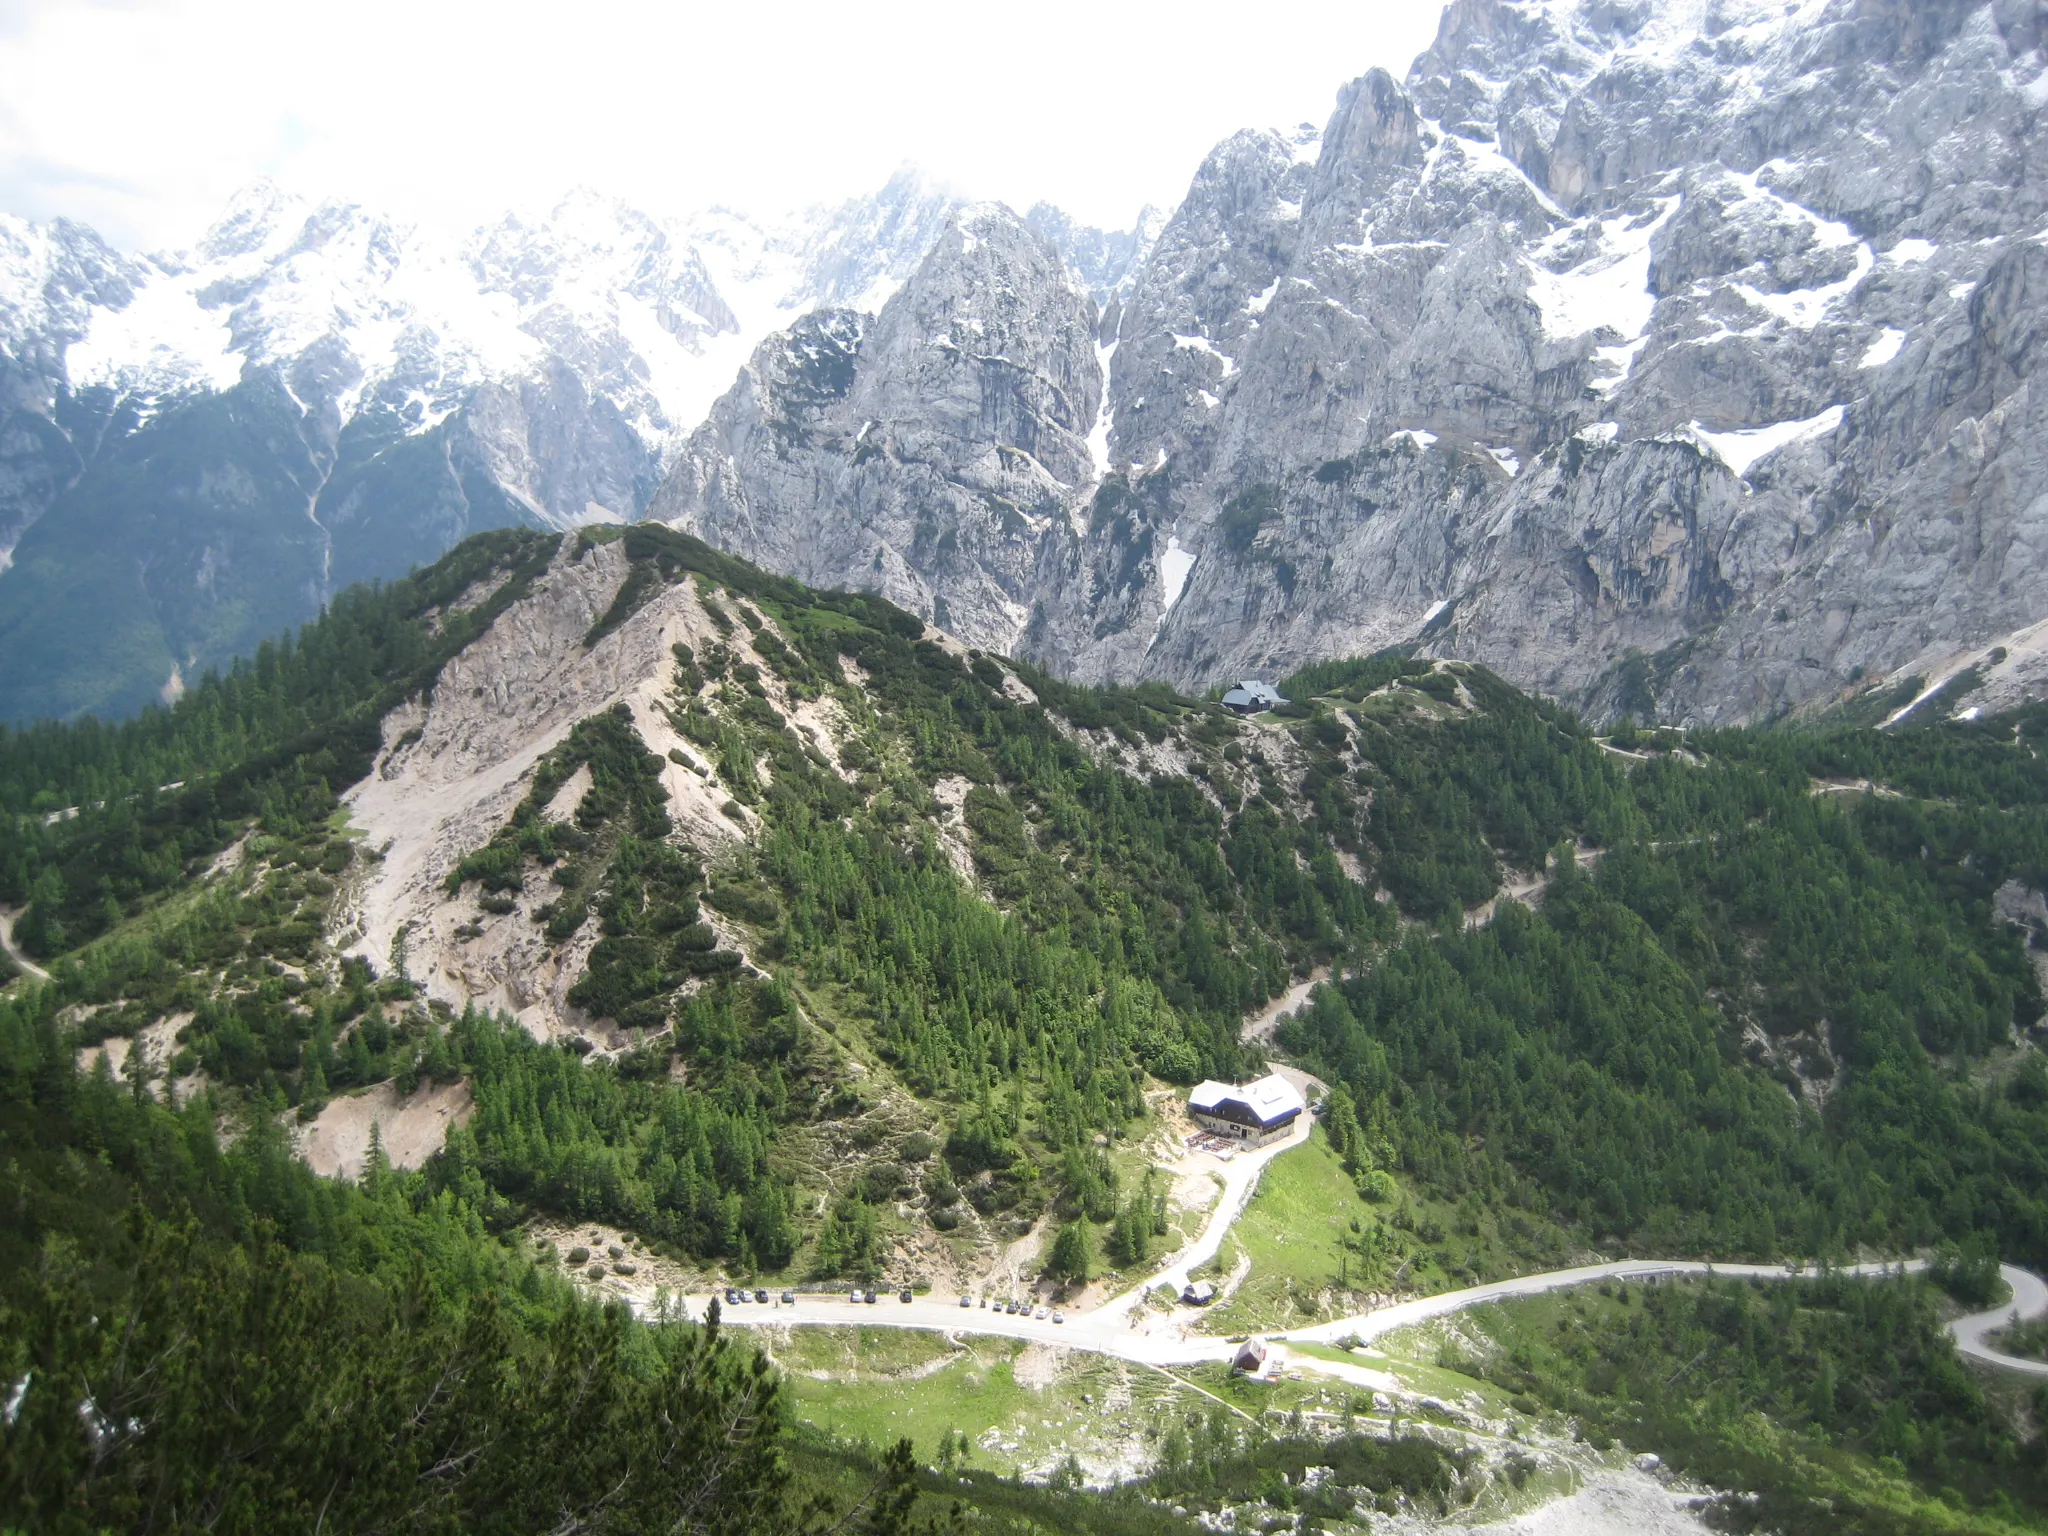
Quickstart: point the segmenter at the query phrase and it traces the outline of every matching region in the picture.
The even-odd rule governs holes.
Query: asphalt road
[[[2013,1292],[2010,1300],[2002,1306],[1955,1320],[1948,1327],[1960,1353],[1999,1368],[2035,1377],[2048,1377],[2048,1362],[2009,1355],[1987,1345],[1985,1336],[2018,1321],[2031,1321],[2048,1314],[2048,1284],[2032,1273],[2010,1265],[2000,1265],[2001,1274]]]
[[[891,1292],[877,1304],[852,1304],[844,1291],[831,1296],[803,1295],[794,1306],[746,1304],[721,1310],[725,1322],[741,1326],[876,1325],[1010,1337],[1157,1365],[1181,1365],[1229,1359],[1235,1347],[1228,1339],[1197,1333],[1181,1314],[1132,1316],[1133,1304],[1148,1287],[1139,1285],[1087,1313],[1069,1314],[1063,1323],[927,1297],[903,1303]],[[1526,1297],[1606,1280],[1698,1275],[1785,1280],[1815,1277],[1817,1269],[1755,1264],[1712,1264],[1700,1261],[1627,1260],[1542,1273],[1417,1299],[1309,1327],[1260,1335],[1272,1341],[1330,1344],[1348,1340],[1366,1344],[1400,1328],[1495,1301]],[[2008,1355],[1986,1344],[1986,1336],[2017,1321],[2048,1315],[2048,1283],[2027,1271],[2006,1264],[2000,1268],[2014,1295],[2002,1306],[1956,1320],[1948,1328],[1960,1353],[1994,1367],[2048,1378],[2048,1363]],[[1921,1271],[1924,1260],[1893,1264],[1858,1264],[1834,1272],[1875,1277]],[[1241,1208],[1225,1200],[1210,1223],[1225,1229]],[[1188,1268],[1185,1256],[1147,1285]],[[702,1316],[703,1302],[693,1302],[693,1315]],[[1276,1155],[1292,1142],[1269,1150]]]

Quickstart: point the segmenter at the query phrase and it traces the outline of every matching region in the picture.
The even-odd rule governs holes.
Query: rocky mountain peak
[[[65,346],[83,335],[95,307],[122,307],[132,301],[136,283],[145,279],[144,266],[111,249],[91,228],[62,218],[42,227],[8,215],[0,215],[0,348],[17,361],[19,373],[7,373],[27,401],[39,402],[39,410],[50,411]]]
[[[219,216],[188,252],[171,254],[159,259],[168,268],[180,267],[189,262],[223,262],[275,249],[299,228],[311,210],[305,199],[282,189],[266,178],[248,184],[232,194]]]
[[[1412,99],[1384,70],[1376,69],[1343,87],[1321,144],[1304,211],[1314,238],[1333,239],[1355,230],[1356,217],[1379,201],[1403,176],[1421,167],[1426,153],[1421,122]]]
[[[914,165],[901,166],[874,195],[811,211],[800,221],[798,232],[771,238],[771,243],[795,258],[796,268],[784,301],[789,307],[840,306],[876,312],[908,277],[966,202],[960,193],[928,177]]]
[[[1236,134],[1204,161],[1119,314],[1106,440],[1117,471],[1082,532],[1051,553],[1028,643],[1042,660],[1090,679],[1159,677],[1194,686],[1403,641],[1476,660],[1585,708],[1714,721],[1809,707],[1982,652],[2038,619],[2031,511],[2048,470],[2013,428],[2040,411],[2035,352],[1996,316],[2019,314],[2048,207],[2042,120],[2048,85],[2037,7],[2008,4],[1457,2],[1404,82],[1370,73],[1343,90],[1311,168],[1290,167],[1271,135]],[[1974,444],[1967,472],[1952,461],[1958,429]]]
[[[519,522],[561,526],[640,517],[669,459],[767,334],[792,326],[801,340],[763,388],[796,397],[860,343],[871,317],[914,275],[954,220],[990,248],[963,272],[941,260],[911,311],[955,310],[966,353],[1036,357],[1019,312],[1046,300],[1057,313],[1079,312],[1067,261],[1006,216],[966,212],[959,196],[906,168],[875,195],[770,223],[723,211],[669,220],[587,188],[570,192],[540,216],[510,216],[466,234],[425,230],[346,201],[309,202],[266,182],[244,188],[190,248],[146,258],[122,257],[80,226],[0,220],[0,636],[14,665],[0,681],[0,717],[130,708],[311,613],[350,580],[397,575],[477,529]],[[989,397],[1011,447],[1084,476],[1097,395],[1091,355],[1023,388],[1017,410]],[[1098,266],[1135,242],[1055,220],[1048,224]],[[986,283],[1013,291],[1010,303],[961,304]],[[821,302],[833,308],[819,323],[797,323]]]
[[[1088,435],[1097,418],[1102,384],[1095,346],[1096,308],[1059,255],[1008,208],[982,203],[957,209],[909,279],[869,325],[844,311],[829,312],[764,342],[742,377],[686,445],[650,513],[735,551],[789,572],[819,571],[840,584],[873,590],[981,645],[1012,650],[1027,620],[1040,546],[1094,475]]]
[[[2048,21],[2025,0],[1456,0],[1405,78],[1372,70],[1343,87],[1325,127],[1232,134],[1205,157],[1172,215],[1120,233],[974,203],[906,168],[877,193],[774,224],[723,211],[665,221],[589,192],[449,242],[345,204],[306,205],[267,185],[248,189],[190,252],[129,262],[76,232],[0,225],[1,398],[18,412],[0,438],[0,546],[94,474],[80,443],[192,471],[167,505],[206,500],[255,452],[304,568],[286,584],[308,600],[491,522],[578,523],[655,513],[811,583],[872,588],[985,647],[1017,647],[1078,678],[1205,684],[1396,643],[1475,660],[1591,711],[1706,722],[1812,708],[1986,657],[2039,620],[2042,454],[2037,252],[2048,217]],[[156,568],[212,592],[227,545],[206,541]],[[29,619],[20,578],[0,583],[0,641]],[[203,453],[174,438],[225,398]],[[208,638],[165,653],[195,666],[225,643]]]
[[[1167,212],[1149,205],[1141,210],[1131,230],[1105,231],[1079,225],[1058,208],[1041,201],[1025,214],[1024,224],[1063,257],[1076,284],[1089,293],[1104,309],[1120,304],[1167,219]]]

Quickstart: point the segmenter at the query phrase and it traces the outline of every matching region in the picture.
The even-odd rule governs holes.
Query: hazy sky
[[[69,214],[131,249],[181,245],[203,228],[232,189],[262,174],[309,196],[346,196],[414,219],[470,221],[545,204],[571,185],[589,185],[664,212],[722,203],[764,213],[870,190],[906,160],[967,193],[1024,206],[1044,198],[1089,221],[1124,227],[1142,203],[1174,204],[1204,151],[1237,127],[1325,120],[1339,84],[1378,63],[1400,75],[1433,35],[1442,0],[1313,0],[1221,6],[1085,0],[885,0],[881,3],[626,4],[616,0],[349,0],[0,0],[0,209],[38,219]]]

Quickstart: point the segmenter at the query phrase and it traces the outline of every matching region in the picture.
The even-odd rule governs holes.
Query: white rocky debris
[[[547,944],[525,908],[547,898],[530,892],[510,914],[476,916],[471,904],[447,901],[443,882],[462,857],[487,843],[526,792],[532,769],[580,720],[625,702],[650,750],[661,756],[683,745],[666,720],[662,702],[673,677],[672,645],[700,645],[719,636],[688,581],[665,586],[616,630],[585,651],[582,638],[609,607],[627,572],[620,544],[600,544],[577,556],[573,539],[528,596],[445,667],[429,701],[413,700],[388,716],[378,768],[345,798],[352,821],[378,859],[360,891],[349,948],[385,969],[402,930],[408,969],[434,999],[501,1009],[541,1036],[590,1026],[566,1000],[596,936],[594,923],[559,950]],[[727,796],[715,784],[670,760],[661,771],[672,817],[684,838],[712,851],[743,834],[720,810]],[[482,932],[468,938],[456,930],[473,920]]]

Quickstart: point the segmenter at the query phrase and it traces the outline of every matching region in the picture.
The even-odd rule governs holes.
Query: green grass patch
[[[1363,1200],[1319,1127],[1306,1145],[1280,1155],[1267,1165],[1250,1204],[1231,1230],[1219,1268],[1229,1274],[1232,1248],[1250,1257],[1251,1272],[1231,1300],[1209,1313],[1211,1331],[1229,1332],[1303,1324],[1323,1317],[1340,1316],[1362,1303],[1369,1273],[1356,1246],[1379,1228],[1386,1213]]]
[[[788,1367],[795,1417],[837,1437],[882,1446],[907,1436],[928,1460],[945,1437],[964,1432],[975,1449],[974,1461],[1008,1473],[1021,1469],[1016,1457],[984,1449],[981,1442],[991,1428],[1021,1432],[1035,1403],[1031,1393],[1016,1382],[1012,1361],[1021,1348],[1012,1341],[978,1340],[957,1359],[925,1373],[867,1365],[833,1373],[833,1379],[821,1380]]]
[[[1289,1353],[1346,1365],[1357,1365],[1362,1363],[1361,1357],[1339,1347],[1308,1341],[1289,1340],[1286,1346]]]
[[[1132,1470],[1149,1463],[1163,1409],[1171,1405],[1202,1406],[1201,1400],[1159,1373],[1092,1354],[1053,1352],[1015,1340],[967,1335],[957,1349],[943,1335],[882,1328],[799,1328],[769,1341],[789,1385],[795,1420],[838,1440],[884,1447],[907,1435],[928,1464],[944,1443],[964,1433],[970,1446],[961,1465],[1002,1475],[1045,1474],[1070,1452],[1088,1467]]]

